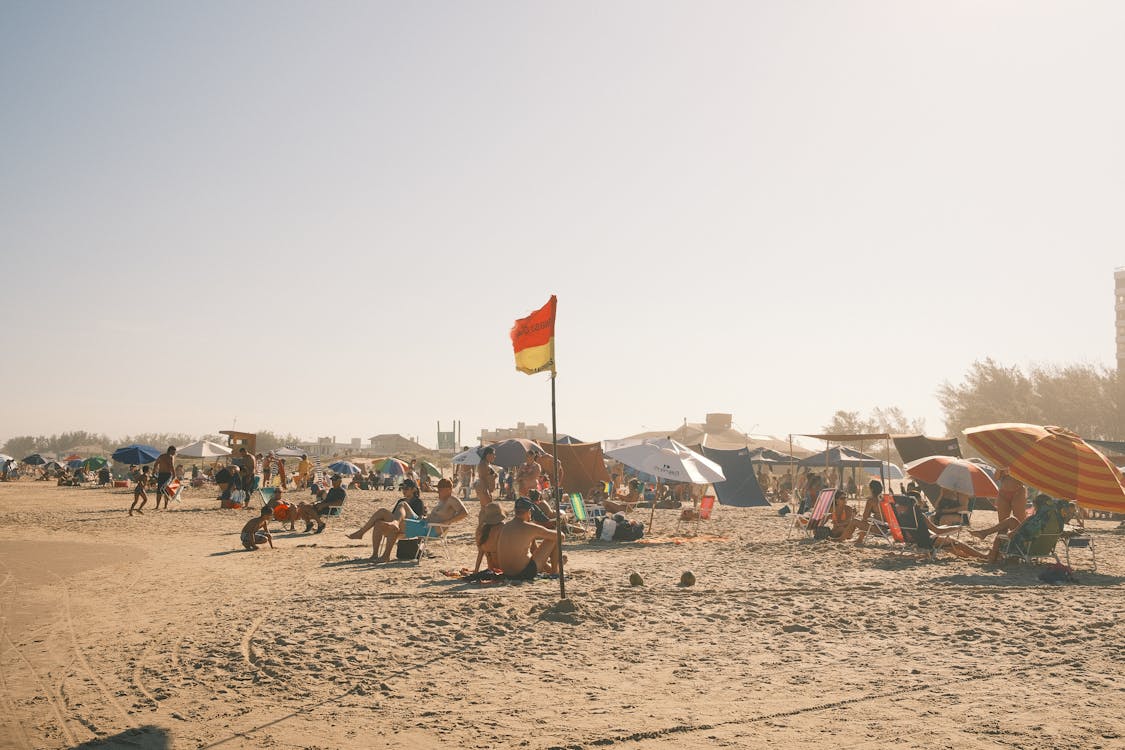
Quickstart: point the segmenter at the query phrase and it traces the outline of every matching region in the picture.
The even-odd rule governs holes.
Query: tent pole
[[[559,467],[557,445],[558,447],[556,409],[556,399],[555,386],[556,374],[552,366],[551,379],[551,401],[553,460],[554,475],[553,479],[554,501],[554,509],[556,516],[556,553],[559,575],[560,595],[561,599],[566,599],[562,541],[562,520],[559,515],[561,499],[561,489],[559,485]]]

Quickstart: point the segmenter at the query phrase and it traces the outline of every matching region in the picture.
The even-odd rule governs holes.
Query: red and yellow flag
[[[554,337],[557,298],[553,294],[547,304],[527,317],[517,320],[510,332],[514,350],[516,369],[527,374],[533,374],[545,371],[555,372]]]

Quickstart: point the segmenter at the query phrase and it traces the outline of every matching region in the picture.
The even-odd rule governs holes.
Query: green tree
[[[48,440],[45,436],[28,436],[14,437],[5,442],[0,452],[9,455],[18,460],[21,460],[30,454],[47,450]]]
[[[964,428],[976,425],[1001,422],[1023,422],[1040,423],[1041,415],[1038,409],[1033,381],[1017,367],[1004,367],[991,358],[973,363],[962,384],[955,386],[946,381],[938,389],[938,399],[943,411],[948,435],[959,435]]]

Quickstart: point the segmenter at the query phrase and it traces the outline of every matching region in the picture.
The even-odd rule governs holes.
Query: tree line
[[[33,453],[67,454],[77,449],[99,450],[107,454],[119,447],[136,443],[153,446],[162,449],[170,445],[183,446],[198,440],[208,440],[225,446],[227,442],[226,436],[211,434],[195,436],[184,433],[143,433],[110,439],[106,434],[79,430],[49,435],[24,435],[11,438],[0,447],[0,452],[21,459]],[[282,434],[264,430],[256,433],[257,450],[266,452],[302,441],[298,436],[288,433]]]

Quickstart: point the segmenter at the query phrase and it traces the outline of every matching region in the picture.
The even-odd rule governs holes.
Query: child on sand
[[[139,514],[143,514],[142,509],[147,502],[146,484],[149,478],[149,467],[145,466],[135,478],[134,497],[133,502],[127,515],[132,516],[135,512]],[[137,506],[138,499],[141,499],[140,506]]]
[[[243,546],[250,551],[256,551],[263,542],[268,543],[270,548],[273,549],[272,538],[268,529],[268,523],[273,516],[271,507],[266,506],[262,508],[260,516],[251,520],[244,525],[240,536]]]

